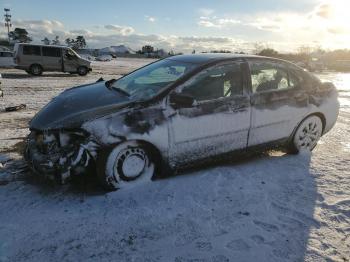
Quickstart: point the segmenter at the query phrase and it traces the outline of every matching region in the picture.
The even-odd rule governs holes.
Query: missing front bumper
[[[53,140],[49,143],[45,145],[48,149],[44,151],[42,141],[38,141],[37,134],[31,133],[28,137],[26,150],[25,153],[25,158],[31,170],[36,174],[47,179],[56,181],[60,184],[64,184],[70,179],[72,175],[80,175],[86,173],[94,163],[96,154],[97,144],[89,139],[87,139],[74,143],[70,143],[62,147],[60,144]]]

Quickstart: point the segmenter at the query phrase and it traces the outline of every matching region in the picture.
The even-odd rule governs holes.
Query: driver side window
[[[243,95],[243,79],[240,66],[240,63],[232,63],[228,64],[215,66],[201,72],[188,81],[188,84],[186,84],[182,91],[183,94],[189,95],[193,97],[196,101],[203,101],[217,99],[223,97],[228,97],[236,95]]]

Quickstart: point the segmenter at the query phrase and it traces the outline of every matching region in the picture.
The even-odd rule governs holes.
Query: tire
[[[79,66],[77,70],[77,73],[81,76],[85,76],[88,72],[88,68],[84,66]]]
[[[322,135],[323,129],[323,125],[322,121],[319,117],[315,115],[311,115],[302,121],[299,125],[295,131],[293,136],[290,142],[289,149],[289,153],[298,153],[303,150],[312,151],[316,147],[317,143]]]
[[[42,75],[43,71],[42,67],[40,66],[42,65],[34,64],[32,66],[31,64],[29,71],[31,72],[29,73],[35,76],[39,76]]]
[[[100,182],[105,189],[110,190],[114,190],[136,186],[152,179],[156,169],[156,163],[143,145],[135,141],[130,141],[118,145],[113,148],[100,153],[97,160],[97,174]]]

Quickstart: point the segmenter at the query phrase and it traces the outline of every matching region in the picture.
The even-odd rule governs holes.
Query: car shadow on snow
[[[50,185],[26,173],[24,183],[32,186],[30,200],[27,193],[17,195],[17,199],[26,211],[26,202],[41,202],[53,209],[56,215],[70,214],[69,223],[57,238],[66,238],[75,232],[75,223],[80,224],[80,215],[85,216],[81,239],[88,238],[92,246],[82,244],[81,254],[85,254],[100,242],[107,243],[104,247],[106,258],[116,257],[124,259],[137,256],[150,260],[156,257],[169,261],[240,261],[303,261],[308,252],[307,245],[310,230],[321,226],[313,217],[317,193],[317,189],[310,164],[311,155],[303,153],[298,155],[254,154],[215,164],[205,168],[194,168],[183,171],[178,175],[154,181],[135,188],[109,193],[104,192],[96,187],[93,180],[81,180],[64,187]],[[102,223],[111,234],[96,234],[95,223]],[[120,247],[124,252],[113,254],[115,243],[123,245],[123,239],[132,239],[128,245]],[[45,244],[42,239],[34,239],[30,241],[45,251]],[[32,250],[32,246],[19,243],[24,252]],[[31,204],[30,213],[43,212]],[[48,231],[61,230],[56,224]],[[314,253],[310,255],[316,259],[318,255]],[[64,247],[67,252],[69,258],[69,247]]]
[[[303,152],[298,155],[288,155],[277,151],[247,155],[223,162],[200,171],[195,169],[182,173],[188,176],[183,178],[183,185],[174,185],[191,205],[187,207],[185,216],[199,219],[194,219],[197,232],[206,232],[198,239],[216,239],[209,241],[213,247],[212,251],[220,252],[233,261],[304,261],[305,257],[323,260],[316,253],[307,249],[310,230],[320,228],[320,222],[313,218],[317,196],[317,188],[311,166],[311,153]],[[171,178],[168,183],[179,180],[179,176]],[[193,256],[192,259],[198,259],[202,256]]]

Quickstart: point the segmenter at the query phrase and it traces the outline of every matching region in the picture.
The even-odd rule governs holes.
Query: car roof
[[[243,59],[248,58],[263,59],[275,61],[286,62],[290,64],[290,62],[281,59],[262,56],[254,55],[241,54],[223,53],[201,53],[201,54],[179,55],[173,56],[166,59],[196,64],[207,64],[213,62],[218,62],[233,59],[239,59],[239,58]]]

